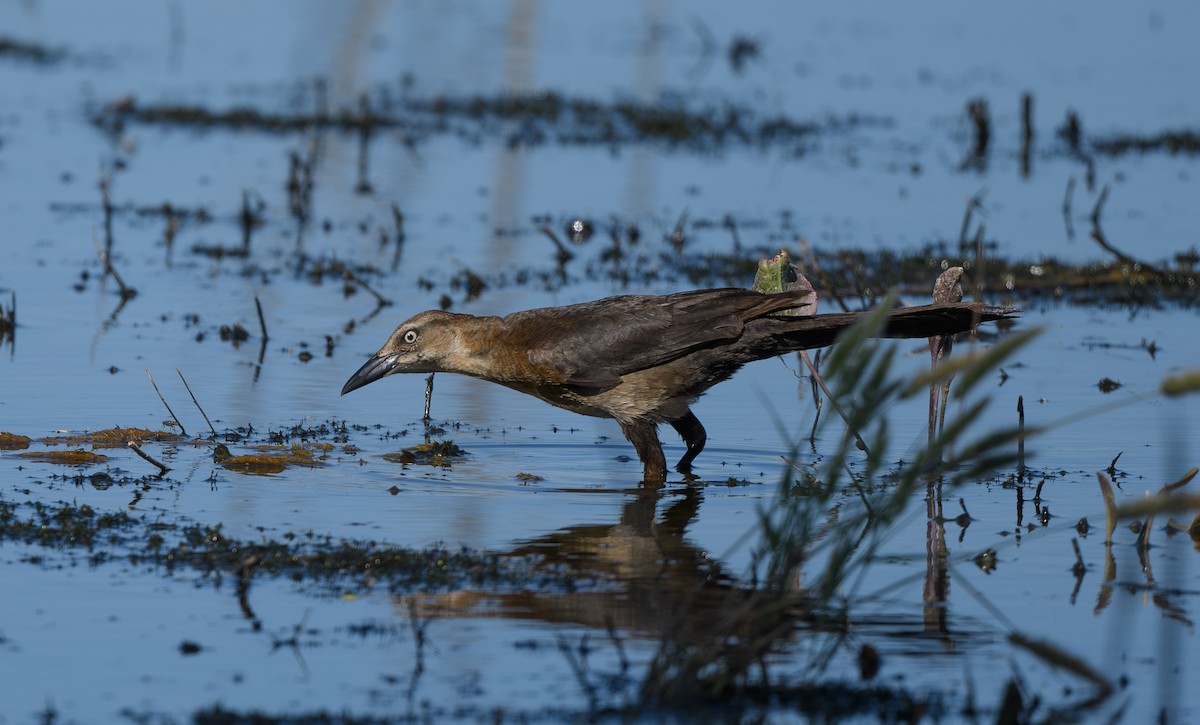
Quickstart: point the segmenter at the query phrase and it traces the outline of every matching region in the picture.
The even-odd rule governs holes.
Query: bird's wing
[[[527,346],[530,363],[555,370],[562,378],[560,383],[592,392],[601,392],[617,385],[622,375],[668,363],[698,349],[735,341],[742,335],[745,319],[762,313],[764,307],[778,308],[783,301],[763,302],[768,297],[748,290],[723,289],[699,291],[660,296],[624,296],[576,305],[516,313],[505,318],[506,326]],[[794,301],[784,306],[797,306]]]

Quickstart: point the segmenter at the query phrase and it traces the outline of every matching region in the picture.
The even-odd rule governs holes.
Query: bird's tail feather
[[[975,328],[978,324],[1008,318],[1020,311],[1014,308],[1000,307],[977,302],[959,302],[897,308],[889,313],[883,327],[878,336],[890,338],[920,338],[961,333]],[[824,314],[801,318],[773,317],[770,326],[761,329],[780,348],[780,352],[821,347],[832,344],[843,331],[858,322],[868,313],[862,312]]]

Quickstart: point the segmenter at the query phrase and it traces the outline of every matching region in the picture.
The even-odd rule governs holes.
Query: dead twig
[[[137,455],[158,468],[160,477],[168,473],[171,469],[142,450],[136,441],[127,441],[127,446],[137,454]]]
[[[177,373],[196,406],[200,411],[214,436],[217,434],[211,422],[203,409],[200,405],[197,399],[180,370],[176,368]]]
[[[262,335],[262,339],[265,343],[269,338],[267,331],[261,303],[258,297],[256,295],[254,299],[256,305],[256,309]]]
[[[808,368],[813,378],[835,410],[846,423],[849,428],[850,422],[848,415],[839,404],[819,374],[815,365],[805,350],[800,350],[800,356]],[[870,451],[867,445],[856,430],[850,430],[856,441],[857,448],[869,456]]]
[[[1024,475],[1026,471],[1025,460],[1025,414],[1023,400],[1023,395],[1019,395],[1017,403],[1018,423],[1018,438],[1017,443],[1018,449],[1018,474],[1019,480],[1023,480]]]
[[[181,432],[185,437],[188,435],[184,427],[176,415],[175,415],[159,389],[149,369],[147,367],[145,370],[155,391],[176,424],[179,428]]]
[[[1116,478],[1116,465],[1119,459],[1123,454],[1123,450],[1114,457],[1110,463],[1110,466],[1106,469],[1109,476],[1114,479]]]

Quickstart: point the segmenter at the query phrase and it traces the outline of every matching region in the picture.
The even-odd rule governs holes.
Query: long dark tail
[[[977,302],[958,302],[898,308],[889,313],[880,337],[897,338],[920,338],[961,333],[975,328],[978,324],[1008,318],[1020,311],[1014,308],[999,307]],[[840,333],[860,320],[868,313],[862,312],[824,314],[794,319],[777,316],[750,323],[768,344],[781,352],[821,347],[832,344]]]

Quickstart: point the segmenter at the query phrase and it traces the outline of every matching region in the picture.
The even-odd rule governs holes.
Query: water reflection
[[[657,511],[664,490],[653,488],[633,490],[616,523],[575,525],[519,544],[504,555],[538,560],[537,569],[574,583],[578,588],[548,596],[543,591],[501,592],[474,591],[412,598],[421,617],[475,616],[493,614],[501,617],[583,625],[602,630],[615,628],[647,638],[658,638],[672,631],[703,631],[711,627],[713,614],[745,601],[753,590],[738,584],[708,553],[686,537],[686,529],[695,519],[704,495],[700,485],[688,485],[678,492],[679,497],[658,516]]]

